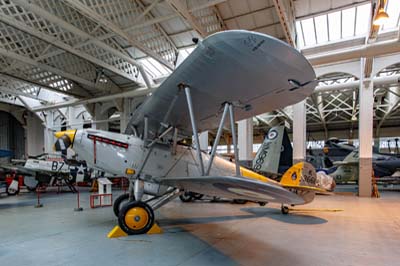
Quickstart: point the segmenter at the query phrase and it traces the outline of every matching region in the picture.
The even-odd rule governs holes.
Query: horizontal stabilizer
[[[317,186],[317,177],[316,172],[314,168],[311,164],[305,162],[301,162],[294,165],[285,172],[281,179],[280,184],[284,187],[289,189],[293,189],[301,191],[307,191],[314,192],[330,194],[327,190]]]

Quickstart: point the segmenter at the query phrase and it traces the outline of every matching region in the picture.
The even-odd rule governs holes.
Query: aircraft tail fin
[[[304,162],[299,162],[288,169],[283,175],[280,182],[280,183],[284,188],[296,190],[298,195],[302,197],[306,203],[310,202],[314,199],[315,193],[323,193],[325,194],[329,192],[319,186],[317,176],[315,169],[311,164]]]
[[[260,147],[253,162],[253,169],[258,172],[266,173],[271,174],[277,174],[281,173],[292,165],[292,149],[291,145],[290,140],[284,126],[277,126],[271,128],[266,135],[263,143]]]

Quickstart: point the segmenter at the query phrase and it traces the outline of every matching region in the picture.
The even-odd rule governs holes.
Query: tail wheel
[[[191,193],[193,197],[195,200],[199,200],[203,198],[204,195],[203,194],[195,193]]]
[[[189,192],[185,192],[179,196],[180,200],[183,202],[189,202],[193,200],[193,195]]]
[[[119,215],[119,213],[122,208],[129,200],[129,193],[125,193],[117,197],[114,202],[113,207],[113,211],[116,217],[120,216]]]
[[[289,212],[289,207],[287,206],[282,205],[281,210],[282,214],[287,215]]]
[[[133,201],[125,204],[122,208],[119,213],[118,220],[119,225],[123,231],[130,235],[143,234],[149,231],[153,225],[155,220],[154,217],[154,213],[151,207],[147,204],[143,202],[137,201]]]
[[[247,202],[247,200],[239,199],[234,199],[233,202],[235,204],[246,204]]]

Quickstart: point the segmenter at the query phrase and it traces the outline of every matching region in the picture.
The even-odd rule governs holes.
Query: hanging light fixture
[[[377,14],[374,19],[373,24],[373,25],[378,26],[382,26],[389,18],[389,16],[385,11],[383,7],[380,7]]]

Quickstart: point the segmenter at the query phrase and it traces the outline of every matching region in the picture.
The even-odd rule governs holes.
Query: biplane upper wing
[[[264,182],[243,177],[225,176],[201,176],[197,177],[170,177],[161,179],[160,182],[163,184],[198,193],[210,196],[214,196],[231,199],[241,199],[259,202],[274,202],[288,204],[303,204],[304,202],[303,198],[275,183]]]
[[[314,70],[305,57],[294,48],[279,40],[264,34],[240,30],[217,32],[203,40],[182,64],[159,86],[155,92],[143,102],[134,113],[126,130],[126,134],[131,134],[134,126],[139,132],[143,132],[144,122],[144,117],[148,117],[149,137],[154,136],[160,128],[160,124],[177,127],[182,135],[191,136],[192,132],[185,93],[178,85],[184,84],[190,87],[196,121],[199,132],[210,129],[217,128],[219,121],[218,115],[222,110],[222,105],[226,102],[232,103],[235,107],[235,117],[237,121],[299,102],[311,94],[316,84]]]

